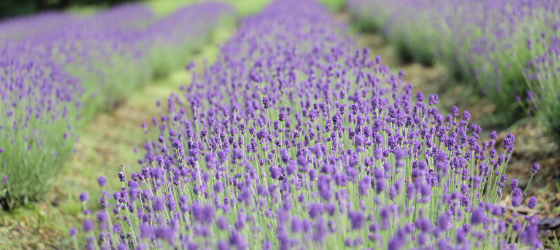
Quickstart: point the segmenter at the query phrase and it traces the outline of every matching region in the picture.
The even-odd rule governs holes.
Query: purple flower
[[[119,180],[122,182],[126,181],[125,180],[125,175],[123,171],[122,171],[118,173]]]
[[[69,236],[72,237],[76,236],[77,232],[78,232],[76,228],[73,228],[69,229]]]
[[[107,213],[104,211],[102,210],[98,212],[96,218],[97,216],[97,220],[100,222],[105,222],[107,219]]]
[[[540,168],[540,164],[538,163],[534,163],[532,167],[532,171],[535,175],[537,172]]]
[[[355,212],[349,211],[348,214],[349,220],[350,218],[352,230],[357,230],[362,228],[365,221],[365,217],[361,212],[357,211]]]
[[[297,169],[297,166],[295,161],[290,161],[288,164],[287,168],[286,166],[286,170],[288,174],[288,175],[292,175],[296,173]]]
[[[94,225],[93,221],[89,220],[84,220],[83,223],[83,228],[84,232],[89,232],[93,230],[94,229]]]
[[[471,117],[470,113],[469,112],[465,110],[464,112],[463,110],[463,121],[469,121]]]
[[[218,155],[218,159],[220,163],[225,163],[223,162],[227,161],[228,155],[229,152],[225,150],[221,150],[223,151],[219,151],[217,155]]]
[[[528,207],[532,209],[535,209],[536,206],[538,201],[537,202],[537,198],[535,196],[531,196],[528,203]]]
[[[196,65],[192,59],[187,65],[186,68],[187,71],[189,71],[195,67]]]
[[[402,248],[406,243],[407,242],[406,237],[407,239],[406,234],[404,231],[404,230],[399,229],[393,237],[393,238],[389,240],[388,244],[387,249],[392,250],[398,250]]]
[[[84,202],[88,201],[89,197],[89,194],[86,192],[82,192],[79,197],[80,199],[80,201]]]
[[[148,224],[143,223],[139,225],[139,228],[141,239],[150,239],[153,237],[154,233],[152,226]]]
[[[453,106],[451,110],[452,111],[452,115],[455,117],[458,117],[459,115],[459,109],[455,106]]]
[[[512,206],[517,207],[521,205],[521,202],[523,194],[522,190],[520,188],[516,188],[513,190],[512,197],[512,201],[511,199]]]
[[[213,208],[209,205],[202,205],[197,202],[192,205],[192,213],[195,219],[200,222],[203,223],[208,224],[212,222],[214,218],[214,212]]]
[[[269,98],[265,96],[265,97],[262,98],[262,102],[265,109],[268,109],[270,106],[270,102]]]
[[[322,204],[318,203],[312,203],[309,208],[309,215],[311,218],[315,218],[319,216],[323,213],[323,208]]]
[[[367,195],[369,190],[371,187],[371,178],[368,176],[364,176],[362,180],[359,182],[359,186],[358,186],[360,194],[363,195]]]
[[[118,234],[122,232],[122,226],[121,228],[120,224],[116,223],[117,224],[114,224],[112,229],[114,233]]]
[[[497,132],[496,131],[492,131],[492,133],[490,135],[490,139],[495,140],[497,139]]]
[[[107,179],[103,176],[100,176],[98,179],[98,181],[99,185],[103,187],[104,185],[105,187],[107,183]]]
[[[416,220],[415,224],[416,228],[417,228],[423,232],[427,232],[431,230],[432,228],[432,224],[429,219],[424,218],[420,218]]]
[[[301,172],[308,172],[308,166],[309,164],[307,158],[304,156],[299,156],[297,162],[299,166],[298,171]]]
[[[476,175],[475,175],[471,177],[471,182],[472,188],[476,189],[480,188],[481,184],[481,180],[480,176]]]
[[[438,102],[438,96],[437,94],[433,94],[429,96],[429,105],[436,105]]]
[[[511,184],[511,186],[510,184],[512,190],[516,188],[517,188],[519,183],[517,179],[512,179]]]
[[[472,213],[471,219],[471,223],[474,225],[479,225],[477,224],[485,223],[486,219],[486,215],[483,209],[484,208],[476,208]]]
[[[222,230],[226,230],[228,227],[227,219],[223,216],[219,218],[217,223],[219,228]]]
[[[244,157],[243,150],[239,148],[237,148],[233,150],[233,157],[236,159],[242,159]]]
[[[232,245],[236,246],[236,249],[246,249],[247,247],[247,246],[244,239],[243,238],[237,231],[233,231],[232,234],[229,239],[229,243]]]
[[[271,178],[276,179],[278,179],[281,175],[280,169],[277,168],[273,165],[272,164],[269,168]]]
[[[173,229],[165,226],[159,226],[161,227],[157,227],[154,231],[154,234],[156,238],[166,240],[168,244],[173,245],[175,241],[175,233]]]

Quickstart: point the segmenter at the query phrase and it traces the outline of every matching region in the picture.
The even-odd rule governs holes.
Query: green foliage
[[[556,231],[554,231],[553,234],[553,239],[551,240],[547,238],[546,237],[546,242],[551,249],[560,249],[560,241],[558,239]]]
[[[325,5],[333,11],[341,11],[345,8],[346,4],[346,0],[317,0],[320,2]]]
[[[560,140],[560,61],[560,56],[558,53],[558,44],[554,45],[553,40],[560,38],[560,30],[554,30],[544,25],[535,25],[535,30],[543,30],[548,36],[542,37],[540,43],[533,41],[534,44],[532,49],[528,51],[528,57],[533,58],[547,58],[537,63],[533,60],[531,65],[527,68],[528,76],[525,80],[527,84],[528,89],[532,94],[532,98],[527,99],[531,112],[535,113],[537,118],[543,121],[549,132],[554,136],[557,141]]]
[[[164,16],[170,14],[182,6],[196,2],[200,2],[200,0],[147,0],[146,3],[156,14],[158,16]]]
[[[3,210],[8,210],[31,201],[36,201],[42,198],[52,184],[54,176],[58,173],[63,162],[69,158],[74,145],[75,137],[71,135],[65,139],[64,132],[72,119],[59,119],[55,122],[50,124],[40,124],[44,121],[40,119],[31,118],[27,128],[21,128],[15,131],[14,136],[14,143],[10,146],[28,147],[26,148],[7,150],[0,154],[0,162],[3,166],[3,172],[8,178],[7,184],[0,187],[0,204]],[[31,128],[42,128],[49,133],[42,133],[43,137],[35,137],[36,132]],[[19,110],[14,117],[16,120],[25,115],[25,110]]]
[[[265,6],[272,1],[270,0],[219,0],[228,3],[234,6],[240,16],[244,17],[247,16],[252,15],[260,11]]]
[[[359,8],[362,6],[347,6],[350,11],[351,16],[353,23],[356,27],[362,31],[369,32],[383,32],[383,30],[389,20],[390,16],[390,11],[378,11],[374,13],[370,13],[370,8]],[[382,8],[384,6],[378,6],[379,4],[375,2],[371,2],[371,9],[375,9],[374,10]]]

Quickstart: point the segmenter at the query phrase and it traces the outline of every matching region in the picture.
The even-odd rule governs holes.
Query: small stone
[[[560,215],[559,217],[551,218],[545,218],[541,220],[540,221],[539,226],[549,229],[554,229],[560,227]]]

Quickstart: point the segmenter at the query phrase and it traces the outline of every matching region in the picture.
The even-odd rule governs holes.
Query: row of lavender
[[[108,181],[121,181],[123,188],[112,193],[104,190],[100,203],[103,209],[95,212],[86,209],[81,235],[87,238],[85,245],[89,249],[341,249],[349,248],[368,249],[514,249],[518,246],[540,247],[537,216],[521,216],[516,212],[526,198],[516,179],[507,184],[506,168],[514,147],[515,137],[509,133],[502,147],[496,143],[497,132],[492,132],[489,139],[480,138],[481,127],[469,123],[470,113],[453,108],[448,115],[437,109],[438,96],[412,92],[412,85],[403,81],[404,72],[392,75],[379,56],[372,60],[368,49],[358,49],[356,41],[349,37],[345,26],[333,20],[326,9],[311,0],[276,0],[258,15],[244,21],[235,36],[222,48],[218,60],[201,75],[195,72],[192,83],[182,95],[170,95],[164,116],[151,120],[161,136],[145,144],[146,156],[139,161],[144,167],[140,173],[127,173],[125,166],[114,180],[99,176],[99,184],[104,187]],[[510,205],[516,208],[509,220],[505,220],[508,212],[498,204],[505,195],[506,185],[513,190]],[[538,200],[531,196],[527,206],[534,209]],[[80,199],[87,205],[88,194],[83,192]],[[69,235],[76,237],[78,229],[71,229]],[[540,165],[534,164],[534,174]]]
[[[553,0],[531,1],[484,0],[466,1],[425,0],[348,0],[348,8],[361,27],[382,30],[386,36],[418,61],[431,62],[434,58],[449,66],[453,71],[476,81],[479,88],[501,112],[515,118],[515,113],[542,115],[552,128],[559,134],[560,130],[560,105],[558,89],[560,85],[560,2]]]
[[[99,112],[110,108],[132,90],[148,82],[152,77],[166,74],[165,70],[183,67],[192,51],[203,44],[216,28],[234,16],[234,10],[224,3],[209,2],[184,7],[163,19],[156,19],[151,9],[139,4],[127,5],[104,11],[89,17],[82,17],[61,13],[49,13],[6,21],[0,24],[0,174],[5,180],[0,188],[0,203],[5,210],[39,198],[46,192],[63,162],[71,153],[77,138],[76,130],[89,121]],[[179,56],[183,60],[177,60],[174,56]]]

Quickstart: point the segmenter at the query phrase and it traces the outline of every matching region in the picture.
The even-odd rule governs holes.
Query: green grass
[[[106,6],[102,5],[88,5],[86,6],[72,6],[66,9],[65,12],[77,15],[84,16],[89,16],[93,15],[99,11],[101,9],[106,8]]]
[[[327,6],[332,11],[341,11],[345,8],[346,4],[346,0],[317,0],[321,3]]]
[[[252,15],[258,12],[263,8],[269,3],[272,1],[270,0],[218,0],[220,1],[228,3],[232,5],[238,11],[239,15],[243,17],[247,16]]]
[[[163,16],[169,14],[173,11],[182,6],[198,2],[203,2],[203,0],[149,0],[144,2],[149,6],[155,11],[157,16]],[[256,13],[269,3],[272,1],[270,0],[215,0],[231,4],[235,8],[240,16],[248,16]],[[341,2],[341,0],[323,0],[330,2]]]
[[[155,12],[156,16],[161,17],[170,14],[181,7],[190,4],[197,2],[203,2],[200,0],[149,0],[144,2],[147,5]]]

